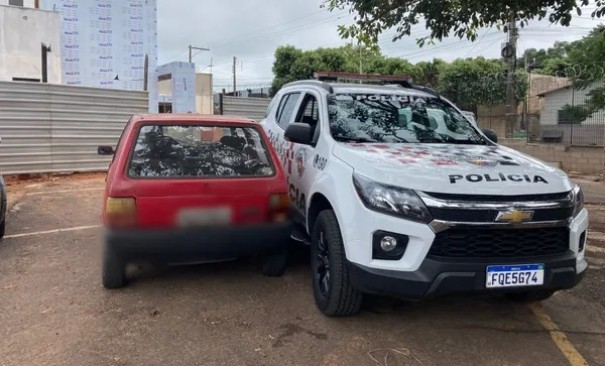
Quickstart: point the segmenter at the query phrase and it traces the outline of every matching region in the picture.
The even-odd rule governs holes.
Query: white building
[[[61,43],[63,79],[64,84],[133,90],[144,90],[145,72],[147,67],[148,87],[150,98],[150,111],[157,111],[157,85],[155,73],[158,61],[157,28],[157,0],[41,0],[40,5],[42,9],[59,12],[61,21],[60,39]]]
[[[62,61],[60,34],[61,20],[59,14],[41,10],[14,6],[6,6],[9,1],[3,1],[0,5],[0,81],[28,81],[41,82],[43,78],[43,56],[42,45],[47,47],[46,57],[47,83],[62,83]]]
[[[212,88],[212,74],[196,73],[194,64],[183,62],[172,62],[158,67],[157,71],[159,82],[158,88],[159,92],[159,100],[160,112],[165,113],[186,113],[213,114],[214,110]]]
[[[589,98],[590,91],[598,87],[605,87],[605,83],[595,83],[585,88],[574,87],[570,85],[539,94],[540,97],[543,98],[543,107],[540,116],[540,124],[544,125],[570,124],[569,118],[562,110],[567,105],[575,106],[584,105]],[[583,125],[605,124],[605,111],[598,111],[589,118],[580,123]]]
[[[585,88],[574,87],[570,85],[539,94],[539,97],[543,98],[543,105],[540,115],[540,125],[542,133],[551,136],[556,140],[577,145],[603,145],[605,133],[605,109],[598,110],[589,117],[583,121],[574,123],[573,116],[566,112],[565,106],[583,106],[590,98],[589,94],[592,89],[605,87],[605,82],[597,82]]]

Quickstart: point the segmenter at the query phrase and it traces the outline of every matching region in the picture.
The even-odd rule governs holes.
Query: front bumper
[[[433,259],[425,259],[417,271],[405,272],[372,268],[348,262],[350,278],[354,287],[365,293],[398,297],[406,299],[416,300],[452,294],[462,294],[466,293],[481,294],[504,293],[543,290],[558,290],[572,288],[581,280],[585,273],[586,264],[583,259],[578,263],[576,254],[570,251],[566,254],[554,257],[542,258],[515,258],[514,262],[509,261],[487,262],[476,261],[463,263],[457,262],[438,261]],[[545,263],[544,285],[539,286],[492,289],[486,288],[486,266],[497,264],[525,264]]]
[[[153,259],[164,262],[175,263],[227,259],[259,254],[275,253],[286,248],[291,231],[291,223],[273,223],[271,224],[253,225],[237,227],[215,227],[192,229],[138,230],[107,230],[105,237],[105,244],[108,249],[125,260],[144,259]]]

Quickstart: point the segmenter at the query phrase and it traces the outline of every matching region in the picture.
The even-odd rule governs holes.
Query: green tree
[[[543,71],[546,70],[550,70],[553,74],[559,71],[559,66],[566,58],[570,49],[572,48],[572,43],[568,42],[562,42],[558,41],[554,43],[553,47],[546,49],[539,49],[532,48],[525,51],[523,55],[518,61],[520,68],[526,68],[525,62],[526,58],[528,63],[534,69]]]
[[[322,48],[314,50],[303,51],[291,46],[283,46],[278,48],[275,53],[275,60],[273,66],[274,79],[272,85],[274,93],[285,84],[293,81],[313,78],[313,72],[324,71],[359,72],[360,51],[358,46],[349,44],[338,48]],[[388,58],[381,54],[378,49],[371,47],[362,47],[361,52],[362,69],[364,73],[397,74],[408,75],[414,78],[422,76],[421,69],[405,60],[398,58]]]
[[[590,34],[578,41],[574,42],[573,47],[569,50],[568,61],[573,71],[570,76],[574,82],[575,87],[582,89],[591,88],[588,94],[588,98],[582,107],[584,110],[579,112],[580,122],[590,117],[596,112],[605,108],[605,86],[601,86],[595,87],[595,82],[605,80],[605,26],[601,25],[592,30]]]
[[[420,74],[419,76],[413,80],[418,84],[433,88],[437,87],[439,80],[440,74],[442,70],[447,64],[446,62],[440,59],[435,59],[429,62],[425,61],[420,62],[416,64],[416,68],[417,67]]]
[[[345,38],[359,39],[375,44],[383,31],[394,28],[396,30],[393,41],[412,34],[412,26],[423,20],[430,34],[417,40],[421,46],[428,40],[441,40],[451,35],[476,41],[478,30],[485,27],[505,27],[513,19],[522,26],[527,25],[530,20],[547,18],[550,22],[568,26],[574,12],[581,14],[583,6],[596,5],[596,10],[592,13],[592,17],[601,17],[605,12],[605,0],[546,0],[530,1],[508,0],[486,0],[482,1],[472,0],[440,1],[428,0],[324,0],[328,10],[347,9],[356,14],[354,24],[350,26],[339,26],[339,32]]]
[[[480,57],[475,59],[459,59],[449,64],[442,66],[439,78],[438,91],[462,108],[469,110],[475,110],[478,105],[495,105],[505,103],[506,97],[506,66],[501,60],[490,60]],[[527,90],[527,76],[520,72],[517,76],[517,101],[523,100]]]

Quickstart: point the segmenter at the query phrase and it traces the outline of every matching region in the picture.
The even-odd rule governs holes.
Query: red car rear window
[[[221,177],[263,177],[275,175],[275,169],[262,138],[257,129],[250,127],[230,127],[199,125],[145,125],[140,128],[128,168],[128,175],[133,178],[198,178]]]

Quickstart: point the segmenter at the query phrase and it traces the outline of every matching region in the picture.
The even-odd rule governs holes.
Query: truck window
[[[314,96],[310,94],[306,94],[299,110],[295,121],[300,123],[304,123],[308,124],[312,127],[314,134],[319,122],[318,104],[317,100]]]
[[[454,108],[438,98],[392,94],[377,95],[371,94],[341,94],[328,96],[328,110],[331,135],[337,140],[362,140],[368,142],[410,143],[449,143],[472,144],[487,144],[485,140],[468,120]]]
[[[133,178],[189,178],[271,176],[275,174],[274,167],[263,141],[258,131],[252,127],[227,128],[220,126],[182,125],[145,125],[140,128],[128,168],[128,175]]]
[[[298,93],[293,93],[285,95],[282,100],[278,109],[277,122],[282,128],[286,128],[290,121],[295,108],[299,99],[301,93],[297,92]]]

